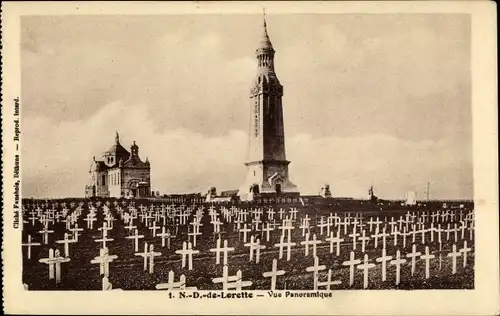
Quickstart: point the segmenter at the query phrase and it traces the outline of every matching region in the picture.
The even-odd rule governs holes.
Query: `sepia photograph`
[[[391,12],[280,10],[279,4],[262,2],[246,10],[223,12],[207,5],[208,10],[94,14],[81,12],[69,14],[27,14],[18,17],[18,94],[6,100],[13,113],[8,117],[13,166],[14,229],[19,265],[19,285],[26,293],[100,291],[167,291],[169,299],[328,299],[345,292],[377,293],[381,290],[423,295],[430,290],[455,290],[464,295],[477,292],[481,242],[476,237],[476,217],[498,200],[485,200],[476,180],[485,173],[479,170],[474,117],[473,14],[458,10],[445,12]],[[498,208],[491,218],[490,225],[498,218]]]

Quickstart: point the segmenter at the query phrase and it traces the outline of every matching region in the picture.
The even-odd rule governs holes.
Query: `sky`
[[[220,190],[237,189],[244,181],[251,84],[256,74],[255,54],[262,26],[262,15],[194,14],[190,15],[123,16],[23,16],[21,23],[22,124],[22,190],[25,197],[50,197],[83,196],[93,155],[98,157],[114,143],[115,130],[119,132],[122,145],[127,148],[136,140],[141,158],[151,161],[152,188],[163,193],[206,192],[211,185]],[[390,199],[402,198],[407,191],[416,191],[419,198],[423,198],[429,181],[431,198],[452,199],[473,198],[470,49],[470,20],[468,15],[451,14],[267,14],[268,33],[275,49],[275,68],[284,90],[283,102],[287,158],[290,162],[290,177],[303,194],[316,194],[325,183],[329,183],[334,196],[365,197],[372,183],[378,196]]]

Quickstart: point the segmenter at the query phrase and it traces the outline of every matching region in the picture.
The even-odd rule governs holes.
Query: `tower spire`
[[[263,8],[263,24],[265,32],[267,33],[267,26],[266,19],[265,8]]]
[[[267,24],[266,17],[265,8],[263,8],[263,26],[262,33],[260,41],[260,49],[273,49],[273,47],[268,34],[267,29]]]
[[[119,144],[119,135],[117,131],[116,130],[115,140],[116,144]]]

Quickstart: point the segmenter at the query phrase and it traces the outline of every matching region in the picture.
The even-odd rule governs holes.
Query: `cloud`
[[[159,127],[143,103],[124,109],[120,102],[113,102],[103,107],[87,120],[64,122],[53,124],[51,120],[41,117],[28,117],[23,120],[22,157],[23,196],[48,197],[82,196],[88,177],[88,170],[93,156],[98,157],[113,144],[116,129],[120,132],[121,143],[128,148],[134,139],[139,146],[142,160],[148,155],[152,165],[152,188],[164,193],[205,192],[208,187],[214,185],[220,190],[238,188],[245,177],[245,160],[247,141],[247,134],[239,130],[233,130],[217,135],[207,135],[180,128],[173,130],[164,130]],[[302,193],[315,194],[325,182],[330,183],[334,195],[362,197],[373,182],[380,197],[399,198],[408,190],[416,190],[421,197],[428,181],[431,181],[431,196],[438,198],[470,198],[472,194],[471,148],[467,143],[457,146],[452,139],[415,142],[401,140],[392,136],[374,135],[363,137],[314,137],[308,134],[300,134],[286,138],[287,158],[292,161],[290,168],[291,179],[298,185]]]
[[[195,15],[125,16],[88,16],[26,17],[22,23],[23,116],[48,116],[54,121],[89,119],[103,105],[119,99],[125,109],[145,102],[159,130],[187,129],[214,137],[231,129],[245,129],[244,119],[247,114],[249,88],[256,73],[255,50],[258,44],[262,22],[260,14]],[[440,139],[452,136],[471,138],[470,98],[470,16],[459,14],[277,14],[268,16],[268,31],[276,51],[276,70],[283,87],[287,135],[307,133],[317,137],[341,136],[356,137],[377,133],[390,135],[406,140]]]

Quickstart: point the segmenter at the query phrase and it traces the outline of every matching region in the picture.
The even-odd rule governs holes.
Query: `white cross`
[[[357,269],[363,270],[363,287],[364,289],[368,288],[368,271],[376,265],[372,263],[369,263],[368,256],[368,254],[365,254],[363,264],[361,264],[357,265]]]
[[[180,219],[180,223],[181,225],[185,225],[186,223],[186,221],[189,216],[190,215],[186,212],[180,211],[182,212],[178,215]]]
[[[263,223],[262,222],[260,219],[260,218],[257,217],[253,219],[252,222],[255,228],[255,231],[259,231],[260,230],[259,227],[259,223]]]
[[[235,288],[236,291],[241,291],[243,287],[248,287],[252,285],[253,283],[250,281],[243,281],[242,277],[242,273],[241,270],[238,270],[236,274],[236,280],[232,283],[228,283],[227,286],[228,289],[233,288]]]
[[[451,227],[450,229],[450,225],[448,222],[446,232],[446,239],[448,242],[450,235],[450,234],[452,231]]]
[[[170,230],[165,231],[165,226],[162,226],[162,230],[161,233],[156,234],[156,236],[161,238],[162,242],[162,247],[165,247],[165,239],[167,239],[167,248],[170,249],[170,240],[173,236],[171,235]]]
[[[425,243],[425,234],[427,231],[424,226],[423,224],[422,227],[420,231],[421,233],[421,243],[425,245],[426,241]]]
[[[441,245],[442,240],[441,238],[441,234],[444,230],[441,228],[441,224],[438,224],[438,228],[434,230],[437,232],[438,236],[438,241]]]
[[[87,222],[87,229],[89,229],[93,230],[93,222],[98,220],[97,219],[95,216],[91,216],[90,214],[90,212],[84,220]]]
[[[381,234],[379,234],[379,237],[382,237],[382,248],[385,249],[386,247],[386,237],[390,236],[390,234],[386,233],[386,228],[384,227]]]
[[[334,252],[333,251],[333,244],[335,243],[337,244],[336,249],[336,256],[339,256],[340,254],[340,242],[342,242],[345,240],[340,238],[340,229],[338,229],[337,232],[337,234],[335,238],[333,236],[333,232],[330,232],[330,236],[324,240],[331,242],[330,243],[330,253]]]
[[[431,238],[430,241],[433,242],[434,242],[434,231],[435,233],[434,223],[431,223],[430,228],[428,230],[430,233]]]
[[[96,239],[95,242],[102,242],[102,248],[106,248],[106,242],[115,240],[111,238],[107,238],[107,236],[103,236],[104,237],[100,239]],[[104,235],[104,231],[103,234]]]
[[[321,216],[320,219],[320,223],[316,226],[320,228],[320,235],[323,235],[323,228],[328,226],[328,223],[325,223],[323,218],[325,217]]]
[[[42,215],[41,219],[39,220],[41,224],[42,223],[45,228],[48,228],[48,223],[50,220],[46,217],[48,216]]]
[[[461,239],[464,239],[465,237],[465,229],[467,228],[467,224],[466,226],[465,221],[461,221],[461,227],[460,225],[461,235]]]
[[[327,280],[324,282],[318,282],[318,287],[320,287],[325,286],[327,291],[329,291],[332,284],[333,285],[338,285],[342,283],[340,280],[336,280],[332,281],[332,270],[330,269],[329,268],[327,276]]]
[[[196,290],[196,287],[186,287],[186,279],[184,274],[181,275],[178,282],[174,282],[174,272],[170,269],[168,276],[168,283],[157,284],[155,287],[159,290],[163,290],[164,289],[172,291],[173,290]]]
[[[355,256],[354,251],[351,251],[350,254],[350,260],[346,261],[343,262],[342,265],[351,267],[350,268],[350,281],[349,285],[352,286],[354,282],[354,266],[362,262],[358,259],[355,259]]]
[[[280,248],[279,253],[279,258],[280,260],[283,256],[283,247],[286,246],[287,246],[287,261],[289,261],[291,257],[291,247],[296,245],[296,243],[292,243],[291,240],[291,236],[289,233],[287,243],[284,242],[284,235],[281,235],[280,238],[280,243],[273,246],[278,247]]]
[[[237,218],[233,221],[233,225],[234,229],[239,231],[241,229],[241,225],[243,222],[243,221],[240,217],[240,215],[237,215]]]
[[[107,213],[105,218],[104,219],[106,222],[109,228],[112,229],[113,227],[113,221],[115,220],[111,214],[109,213]]]
[[[100,266],[100,275],[104,275],[104,277],[109,277],[109,263],[118,258],[118,256],[116,255],[109,255],[109,251],[108,248],[101,248],[100,251],[100,255],[91,260],[90,263],[95,264],[99,264]]]
[[[221,222],[217,219],[216,219],[212,221],[211,220],[211,224],[213,224],[213,233],[216,234],[220,233],[220,225],[223,223]]]
[[[136,256],[140,256],[144,258],[144,262],[143,267],[145,271],[148,269],[148,260],[149,262],[149,274],[152,274],[154,270],[154,257],[159,256],[162,254],[159,252],[155,252],[154,250],[154,246],[153,244],[149,245],[149,253],[148,250],[148,245],[147,241],[144,245],[144,252],[142,253],[135,253]]]
[[[412,246],[412,252],[407,254],[406,253],[406,258],[411,258],[411,276],[413,276],[415,271],[416,261],[416,257],[417,257],[421,256],[421,252],[417,252],[416,250],[416,246],[414,243]]]
[[[156,225],[156,221],[153,221],[153,222],[152,226],[150,226],[148,227],[152,234],[152,237],[156,237],[156,231],[161,227],[157,226]]]
[[[48,228],[47,227],[43,227],[45,228],[37,233],[43,234],[43,244],[48,244],[48,239],[49,241],[48,234],[50,233],[54,233],[54,231],[52,230],[48,230]]]
[[[339,222],[339,225],[342,225],[344,228],[344,235],[348,234],[347,233],[347,228],[350,224],[349,218],[345,217],[343,222]]]
[[[258,263],[260,262],[260,258],[261,250],[266,249],[266,246],[260,244],[260,239],[257,239],[255,247],[254,247],[256,251],[256,263]]]
[[[198,221],[202,219],[201,218],[199,219],[194,219],[193,222],[190,223],[191,226],[193,226],[193,231],[197,233],[199,232],[200,226],[203,226],[203,224],[202,224]]]
[[[55,271],[55,277],[56,283],[60,283],[61,281],[61,263],[65,263],[70,261],[70,259],[68,258],[61,257],[60,254],[59,250],[57,250],[49,249],[49,257],[40,259],[39,260],[40,263],[44,263],[49,265],[49,279],[54,279],[54,269]]]
[[[134,243],[134,251],[137,252],[138,250],[138,243],[139,239],[144,238],[144,235],[139,235],[137,229],[134,230],[135,234],[130,236],[124,237],[127,239],[133,239]]]
[[[475,231],[474,224],[474,220],[472,220],[470,221],[469,232],[469,239],[472,240],[474,235],[474,229]]]
[[[265,232],[266,232],[266,242],[269,242],[270,238],[270,232],[275,230],[273,229],[275,228],[271,228],[271,226],[269,222],[267,222],[266,228],[262,228],[262,231]]]
[[[396,265],[396,285],[399,285],[400,281],[400,274],[401,264],[406,263],[406,259],[402,259],[399,250],[397,250],[396,257],[396,259],[391,261],[390,262],[391,265]]]
[[[464,247],[458,251],[461,253],[463,253],[463,267],[465,268],[467,264],[467,252],[469,252],[473,249],[467,247],[467,242],[465,239],[464,243]]]
[[[233,247],[228,247],[228,241],[226,240],[224,240],[224,248],[222,249],[224,254],[223,259],[223,264],[226,265],[227,265],[228,257],[228,253],[229,251],[233,251],[236,249]]]
[[[192,262],[193,258],[193,254],[198,254],[200,250],[194,250],[193,251],[191,242],[187,243],[183,241],[183,246],[182,250],[176,250],[175,253],[180,254],[182,257],[182,267],[183,269],[186,265],[186,257],[187,255],[188,263],[188,270],[192,270],[193,263]]]
[[[221,245],[221,240],[219,237],[216,242],[216,248],[212,248],[208,250],[211,252],[215,252],[216,254],[216,264],[220,264],[220,253],[223,252],[222,248],[220,247]]]
[[[221,277],[216,278],[212,279],[212,282],[215,283],[222,283],[223,289],[221,290],[228,290],[228,286],[229,282],[232,282],[237,280],[238,278],[238,276],[229,276],[228,271],[228,267],[229,266],[225,265],[223,267],[223,276]]]
[[[64,255],[65,257],[69,257],[69,243],[75,243],[76,241],[77,240],[69,239],[68,238],[68,234],[66,233],[64,233],[64,238],[65,239],[56,241],[56,243],[60,244],[64,244]]]
[[[26,246],[28,247],[27,254],[27,258],[30,259],[31,259],[31,247],[34,246],[39,246],[42,244],[34,242],[32,244],[32,239],[31,235],[28,235],[28,242],[26,243],[22,243],[22,246]]]
[[[248,214],[247,210],[244,210],[240,211],[241,216],[243,216],[243,220],[245,221],[247,220],[247,216]]]
[[[430,263],[429,265],[430,259],[436,258],[435,257],[435,255],[429,253],[429,248],[427,245],[425,248],[425,255],[421,255],[420,258],[424,260],[425,260],[425,277],[427,280],[430,276]]]
[[[403,236],[403,248],[406,248],[406,236],[410,234],[407,232],[407,228],[405,227],[403,227],[403,233],[399,234]]]
[[[392,234],[394,239],[393,240],[393,245],[396,246],[397,246],[398,236],[398,235],[402,235],[399,231],[397,227],[395,227],[395,228],[391,234]]]
[[[102,282],[102,290],[105,291],[121,291],[121,289],[113,289],[112,285],[113,284],[109,282],[109,278],[107,277],[103,277]]]
[[[243,233],[243,242],[246,243],[247,241],[247,233],[251,231],[251,229],[247,228],[247,224],[244,224],[244,228],[240,228],[239,231],[239,233]]]
[[[323,265],[319,265],[319,259],[316,255],[314,258],[314,265],[306,268],[306,271],[309,272],[313,272],[313,277],[314,285],[313,289],[316,290],[318,290],[318,283],[319,271],[325,270],[327,266]]]
[[[371,238],[367,236],[365,236],[366,234],[364,228],[362,232],[362,237],[359,238],[359,239],[362,243],[362,253],[365,253],[365,247],[367,241],[368,243]]]
[[[280,276],[285,274],[285,271],[283,270],[277,270],[277,259],[273,259],[272,267],[272,271],[262,273],[263,277],[271,277],[271,290],[275,290],[276,288],[276,284],[277,276]]]
[[[457,242],[458,240],[458,232],[459,228],[458,230],[457,225],[455,222],[453,231],[454,233],[454,241]]]
[[[382,256],[378,258],[376,258],[376,262],[381,262],[382,264],[382,281],[386,281],[386,262],[390,261],[394,257],[390,256],[387,256],[386,254],[386,250],[384,247],[382,250]]]
[[[360,236],[360,234],[356,232],[356,225],[354,225],[353,228],[353,232],[351,234],[347,235],[352,238],[353,250],[356,250],[356,244],[357,246],[356,237],[359,236]]]
[[[281,207],[279,213],[278,211],[280,218],[281,221],[285,212]]]
[[[390,220],[389,224],[391,227],[391,232],[395,231],[394,230],[394,227],[397,223],[398,222],[394,220],[394,217],[391,217],[391,222]]]
[[[462,255],[461,254],[459,251],[457,252],[456,246],[454,243],[452,247],[452,252],[447,255],[448,257],[452,257],[452,274],[454,274],[456,273],[456,269],[457,257]]]
[[[309,233],[307,233],[305,237],[305,240],[301,242],[300,241],[300,245],[305,245],[304,251],[305,250],[304,256],[308,256],[309,244]]]
[[[372,224],[376,225],[376,228],[375,229],[377,233],[379,230],[379,225],[383,223],[383,222],[379,220],[379,217],[376,217],[376,221],[372,223]],[[371,229],[371,225],[370,226],[370,231]]]
[[[378,246],[378,238],[382,236],[383,235],[379,233],[379,229],[378,226],[375,230],[375,234],[371,235],[371,238],[374,238],[374,247],[377,248]]]
[[[309,222],[304,218],[303,220],[302,218],[302,223],[300,227],[298,227],[302,229],[302,236],[305,236],[305,231],[307,230],[309,234]]]
[[[77,242],[78,242],[79,232],[84,230],[83,228],[79,228],[78,224],[75,224],[75,227],[73,228],[68,229],[71,231],[73,235],[73,239]]]
[[[255,241],[255,237],[252,235],[249,243],[245,243],[244,245],[245,247],[249,247],[249,260],[250,262],[253,261],[253,255],[255,248],[257,245],[257,243]]]
[[[274,218],[275,211],[271,208],[267,211],[268,219],[270,221],[272,221]]]
[[[193,232],[187,234],[189,235],[187,236],[192,236],[193,240],[193,246],[196,247],[197,236],[202,234],[195,228]],[[188,238],[189,241],[189,237]]]
[[[106,237],[107,236],[107,232],[108,230],[112,230],[112,228],[110,228],[106,222],[103,222],[103,226],[99,228],[98,227],[98,231],[102,231],[103,235],[103,237]]]
[[[286,229],[289,235],[290,234],[292,229],[296,229],[295,228],[292,224],[292,219],[285,218],[283,221],[283,222],[282,226],[277,227],[282,230],[282,234],[284,234]]]

